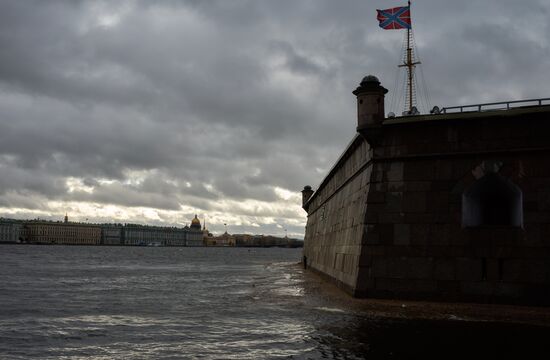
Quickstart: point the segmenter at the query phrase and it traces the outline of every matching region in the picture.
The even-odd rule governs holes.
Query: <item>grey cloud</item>
[[[104,185],[97,188],[93,193],[81,192],[66,195],[67,200],[77,201],[94,202],[106,204],[110,204],[115,203],[119,205],[130,207],[146,207],[169,210],[176,210],[180,209],[180,204],[176,197],[160,193],[150,192],[146,191],[142,188],[138,187],[124,186],[116,183],[112,185]]]
[[[321,66],[312,61],[306,56],[302,54],[298,54],[291,44],[287,42],[279,41],[271,41],[270,47],[275,54],[281,54],[285,59],[285,64],[288,68],[294,72],[299,74],[312,75],[318,75],[324,72],[325,69]]]

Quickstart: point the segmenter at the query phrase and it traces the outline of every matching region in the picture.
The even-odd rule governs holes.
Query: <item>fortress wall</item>
[[[356,138],[342,160],[325,180],[317,193],[312,198],[309,204],[304,247],[304,254],[307,258],[308,267],[326,275],[349,293],[354,293],[359,269],[359,261],[364,222],[364,206],[368,190],[371,173],[371,168],[369,164],[369,145],[360,138]]]
[[[400,124],[384,127],[382,145],[375,150],[366,210],[364,214],[365,232],[357,281],[357,295],[369,297],[424,299],[438,300],[538,304],[550,305],[550,148],[550,120],[547,112],[481,119],[441,120],[412,125]],[[517,185],[522,191],[524,228],[506,226],[462,227],[462,193],[479,177],[480,163],[497,160],[503,163],[499,173]]]

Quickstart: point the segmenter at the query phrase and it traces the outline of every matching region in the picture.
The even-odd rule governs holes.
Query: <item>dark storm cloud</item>
[[[378,29],[374,9],[400,5],[386,1],[269,0],[110,1],[10,1],[0,2],[0,207],[26,209],[19,214],[60,210],[47,202],[111,204],[130,209],[146,207],[167,211],[153,221],[174,221],[171,212],[183,211],[191,217],[191,207],[202,213],[216,212],[241,221],[240,230],[280,230],[282,221],[299,234],[303,218],[298,205],[289,211],[289,200],[282,200],[279,188],[297,192],[306,184],[317,185],[355,133],[355,100],[351,92],[366,73],[378,75],[393,97],[397,89],[393,88],[403,33]],[[459,2],[428,0],[413,4],[413,24],[432,105],[447,106],[474,102],[548,96],[550,49],[548,40],[550,5],[545,1],[507,1]]]

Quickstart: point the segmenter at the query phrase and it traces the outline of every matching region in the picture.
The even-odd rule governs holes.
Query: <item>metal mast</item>
[[[412,26],[412,20],[411,23],[411,28],[407,28],[407,41],[406,58],[403,64],[399,65],[399,67],[407,67],[407,80],[408,96],[409,110],[408,108],[409,113],[412,113],[414,93],[414,88],[413,84],[414,78],[414,69],[416,65],[421,63],[418,61],[414,61],[412,49],[412,38],[412,34],[411,30]],[[410,10],[411,2],[408,0],[409,12]]]

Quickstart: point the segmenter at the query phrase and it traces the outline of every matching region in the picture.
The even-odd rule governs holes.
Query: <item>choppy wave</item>
[[[35,246],[20,245],[0,247],[0,359],[173,359],[199,358],[212,359],[349,359],[406,358],[412,355],[420,355],[424,358],[441,358],[441,354],[466,356],[470,348],[480,354],[502,341],[531,349],[546,343],[548,329],[493,327],[489,324],[454,321],[442,323],[364,318],[358,313],[335,306],[310,290],[301,268],[295,265],[301,257],[301,249],[254,249],[221,248],[99,247]],[[463,346],[472,341],[472,347]]]

